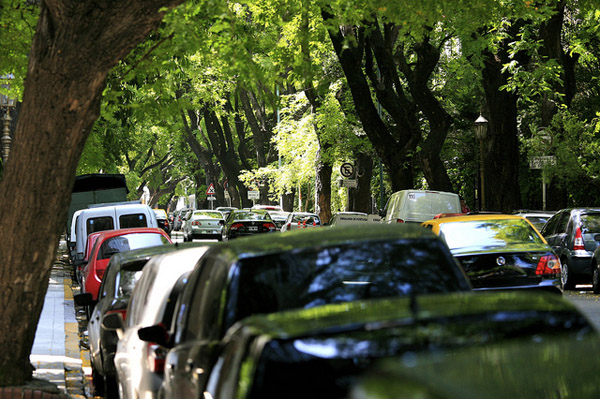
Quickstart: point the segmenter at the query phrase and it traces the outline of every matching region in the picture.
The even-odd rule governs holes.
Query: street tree
[[[2,330],[0,343],[4,349],[0,357],[0,386],[19,385],[31,378],[32,370],[29,358],[50,275],[52,265],[63,228],[77,167],[85,142],[100,111],[100,103],[108,72],[151,32],[158,27],[167,9],[178,5],[183,0],[167,0],[97,1],[91,2],[46,0],[40,2],[40,13],[31,48],[21,108],[10,158],[6,164],[0,186],[0,208],[6,210],[4,222],[10,227],[3,232],[0,246],[3,262],[0,271],[0,289],[3,307],[0,323]]]

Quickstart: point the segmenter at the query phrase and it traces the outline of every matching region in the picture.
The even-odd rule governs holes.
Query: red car
[[[81,274],[82,283],[81,286],[82,293],[92,293],[93,301],[97,301],[99,288],[106,268],[110,258],[113,254],[130,250],[173,243],[168,235],[162,228],[146,227],[134,228],[102,231],[96,239],[87,263],[83,268]]]

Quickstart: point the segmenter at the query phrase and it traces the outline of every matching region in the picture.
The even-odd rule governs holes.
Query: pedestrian
[[[466,202],[464,199],[465,198],[460,197],[461,212],[464,213],[468,213],[471,211]]]

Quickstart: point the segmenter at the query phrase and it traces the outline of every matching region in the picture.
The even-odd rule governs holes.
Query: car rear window
[[[120,228],[122,229],[126,228],[143,227],[148,227],[146,216],[145,214],[128,214],[119,216]]]
[[[438,239],[416,239],[412,240],[355,243],[328,247],[318,247],[280,253],[266,256],[242,259],[237,267],[231,284],[233,288],[229,300],[231,312],[227,312],[231,323],[255,313],[267,313],[297,308],[310,308],[321,305],[373,298],[407,296],[412,294],[441,293],[469,290],[468,282],[449,253]]]
[[[219,212],[210,212],[202,211],[198,212],[198,211],[193,213],[193,217],[202,218],[211,218],[222,219],[223,217],[223,215]]]
[[[502,246],[524,244],[544,244],[543,240],[525,219],[496,219],[494,220],[478,220],[455,222],[442,223],[440,226],[440,235],[445,241],[450,249],[477,247]]]
[[[89,218],[86,223],[87,235],[99,231],[111,230],[114,229],[114,221],[112,217],[108,216],[103,216],[105,217]]]
[[[156,233],[134,233],[108,238],[102,243],[98,253],[97,259],[100,260],[110,258],[113,254],[135,249],[168,244],[168,240],[162,234]]]
[[[246,212],[235,212],[233,215],[233,220],[269,220],[270,222],[271,218],[270,215],[266,212],[255,212],[250,211]]]

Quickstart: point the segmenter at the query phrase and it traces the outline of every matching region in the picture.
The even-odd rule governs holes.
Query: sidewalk
[[[52,270],[47,293],[37,329],[30,359],[35,369],[33,376],[36,379],[48,381],[57,386],[61,392],[72,398],[85,398],[92,397],[89,393],[89,385],[85,374],[91,374],[89,355],[85,349],[80,349],[79,327],[74,304],[70,268],[64,242],[63,240],[58,252],[57,259]]]

